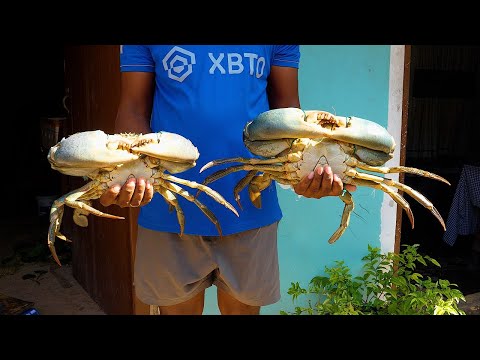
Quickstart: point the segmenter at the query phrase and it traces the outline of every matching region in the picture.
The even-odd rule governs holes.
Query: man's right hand
[[[153,185],[143,178],[134,179],[136,178],[132,178],[127,180],[123,186],[117,184],[112,186],[102,194],[98,201],[105,207],[115,204],[123,208],[126,207],[137,207],[145,205],[149,203],[153,197]]]

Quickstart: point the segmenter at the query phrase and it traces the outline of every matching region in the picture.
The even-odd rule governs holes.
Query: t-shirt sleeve
[[[300,52],[299,45],[274,45],[274,51],[272,65],[277,66],[290,67],[299,68]]]
[[[149,47],[144,45],[120,45],[120,72],[133,72],[131,71],[139,72],[155,72],[155,63],[151,54]]]

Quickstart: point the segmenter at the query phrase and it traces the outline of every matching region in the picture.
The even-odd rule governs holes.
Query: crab
[[[199,152],[192,142],[181,135],[163,131],[145,134],[124,133],[109,135],[100,130],[76,132],[50,148],[47,158],[52,168],[65,175],[82,176],[86,179],[92,179],[87,184],[62,196],[53,202],[50,213],[50,223],[48,235],[48,245],[55,261],[61,266],[54,244],[56,237],[70,242],[60,231],[65,204],[74,209],[73,220],[78,226],[87,227],[89,214],[112,219],[123,219],[125,218],[105,213],[92,207],[92,200],[99,198],[113,184],[122,184],[131,177],[143,177],[153,185],[154,191],[160,193],[172,209],[175,208],[180,228],[180,235],[183,235],[185,221],[183,212],[177,199],[177,194],[196,204],[200,209],[215,225],[221,237],[222,234],[220,225],[214,214],[204,205],[180,186],[179,184],[203,191],[215,200],[239,216],[236,210],[222,195],[205,185],[173,176],[172,174],[183,172],[195,166],[199,156]]]
[[[205,185],[236,171],[248,171],[247,175],[238,182],[234,189],[234,197],[241,209],[240,192],[248,185],[249,198],[256,208],[261,208],[261,192],[268,187],[273,180],[287,187],[292,187],[317,167],[327,164],[331,167],[333,173],[338,175],[344,184],[349,184],[377,189],[386,193],[405,210],[413,228],[414,218],[408,202],[397,192],[400,190],[414,198],[436,217],[445,231],[445,223],[441,215],[431,202],[419,192],[404,184],[385,177],[367,173],[363,171],[380,174],[397,173],[409,173],[441,181],[449,185],[448,181],[439,175],[416,168],[402,166],[388,167],[382,166],[394,156],[395,140],[384,127],[372,121],[352,116],[347,117],[334,115],[328,112],[315,110],[307,111],[297,108],[281,108],[263,112],[245,125],[243,133],[244,144],[257,158],[233,158],[213,160],[203,166],[200,172],[217,165],[237,162],[241,164],[221,169],[206,177],[203,183]],[[339,197],[344,204],[340,225],[328,241],[331,245],[342,236],[349,224],[351,214],[354,209],[354,201],[351,193],[345,189]]]

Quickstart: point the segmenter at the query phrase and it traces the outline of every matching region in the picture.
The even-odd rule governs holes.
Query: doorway
[[[4,139],[11,154],[7,159],[10,187],[3,193],[3,203],[7,205],[8,211],[1,217],[0,236],[0,261],[14,255],[17,249],[33,249],[32,254],[41,249],[40,244],[45,245],[45,237],[48,227],[48,200],[54,195],[60,194],[60,175],[51,169],[46,158],[48,149],[42,148],[41,131],[41,119],[49,117],[59,118],[65,116],[62,101],[64,92],[63,45],[47,44],[40,46],[28,46],[21,43],[9,48],[9,52],[15,55],[15,68],[4,73],[3,83],[10,96],[5,110],[9,113],[5,117],[9,130]]]
[[[452,185],[408,174],[405,175],[405,184],[419,191],[433,203],[446,223],[462,170],[465,165],[480,166],[478,134],[480,130],[480,118],[477,110],[480,106],[480,46],[438,46],[412,45],[411,52],[407,136],[405,165],[433,172],[447,179]],[[402,217],[401,244],[420,244],[419,251],[434,258],[440,263],[441,267],[430,266],[420,271],[434,279],[445,279],[457,285],[464,295],[480,291],[480,268],[478,259],[480,254],[474,245],[480,234],[459,235],[452,246],[443,241],[444,231],[438,221],[429,211],[415,201],[409,201],[415,220],[415,226],[413,230],[404,211]]]

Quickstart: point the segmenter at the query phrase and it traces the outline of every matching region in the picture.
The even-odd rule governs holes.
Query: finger
[[[307,176],[303,176],[305,177],[296,185],[294,187],[295,192],[299,195],[301,195],[303,196],[309,187],[311,182],[314,177],[314,172],[310,172]]]
[[[340,196],[342,194],[343,188],[343,184],[341,180],[338,175],[334,174],[333,176],[332,191],[332,195],[336,196]]]
[[[99,199],[100,204],[105,207],[109,206],[115,203],[121,188],[121,186],[117,184],[111,187],[104,192]]]
[[[136,182],[136,186],[135,187],[134,192],[130,200],[130,206],[132,207],[136,207],[140,206],[141,203],[143,198],[146,186],[146,182],[144,178],[138,178]]]
[[[321,185],[322,189],[323,190],[325,195],[330,195],[332,194],[333,180],[333,173],[330,166],[329,165],[325,165],[323,171],[323,176]]]
[[[145,191],[140,206],[142,206],[148,203],[152,200],[154,192],[153,187],[153,185],[148,181],[146,182]]]
[[[127,180],[127,181],[122,187],[116,201],[117,205],[123,208],[124,207],[128,207],[136,187],[136,178],[132,178]]]
[[[318,198],[319,196],[318,194],[323,182],[324,175],[324,171],[323,167],[320,166],[314,170],[314,176],[306,192],[307,196],[311,197],[315,197]]]

